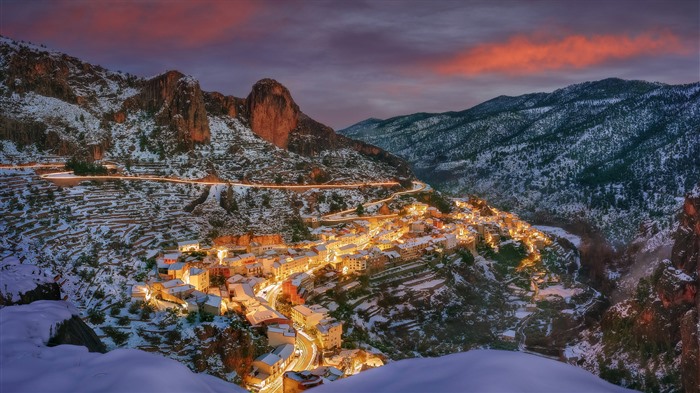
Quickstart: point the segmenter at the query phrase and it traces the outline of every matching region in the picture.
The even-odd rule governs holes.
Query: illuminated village
[[[348,290],[358,285],[360,277],[381,275],[389,271],[399,271],[409,264],[421,263],[424,256],[449,254],[458,248],[476,253],[476,244],[483,243],[496,250],[503,237],[522,243],[528,254],[519,268],[534,267],[540,258],[540,250],[551,242],[546,235],[511,214],[490,208],[488,214],[480,215],[480,208],[467,200],[455,200],[452,212],[446,213],[424,203],[412,202],[395,212],[383,203],[375,215],[357,216],[357,212],[346,212],[329,219],[335,226],[322,226],[323,219],[311,218],[307,219],[317,240],[288,244],[261,244],[253,242],[246,246],[223,244],[205,247],[197,240],[185,240],[177,242],[177,249],[163,251],[155,258],[157,272],[144,282],[132,286],[131,300],[150,302],[159,309],[178,309],[184,314],[196,312],[218,315],[234,312],[244,317],[251,326],[265,328],[269,344],[274,350],[255,359],[252,370],[243,380],[251,390],[296,392],[358,372],[364,368],[383,365],[381,358],[362,351],[342,349],[343,323],[328,315],[332,310],[314,303],[314,299],[328,290]],[[542,276],[534,272],[530,283],[535,295]]]

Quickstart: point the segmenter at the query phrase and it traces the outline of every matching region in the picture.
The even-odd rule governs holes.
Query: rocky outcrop
[[[680,276],[672,298],[668,299],[669,308],[674,309],[681,307],[682,315],[674,321],[674,325],[680,325],[680,339],[682,344],[681,365],[683,387],[686,392],[695,393],[700,392],[700,339],[698,332],[700,309],[700,297],[697,293],[700,274],[700,184],[686,198],[680,220],[680,225],[676,233],[671,262],[676,271],[674,276]]]
[[[212,115],[222,115],[229,116],[233,118],[237,117],[244,109],[247,101],[244,99],[232,96],[224,96],[223,94],[216,92],[205,92],[204,97],[205,107],[208,113]]]
[[[246,375],[250,371],[253,361],[261,351],[256,346],[256,340],[250,333],[240,327],[230,326],[223,328],[209,324],[203,324],[194,329],[195,337],[194,345],[196,349],[192,359],[196,372],[203,372],[223,378],[233,370],[240,376]]]
[[[244,234],[240,235],[230,235],[218,237],[213,240],[214,246],[222,246],[226,245],[241,246],[247,246],[251,244],[251,242],[255,242],[261,245],[271,245],[284,243],[283,237],[279,234],[261,235]]]
[[[46,52],[36,52],[25,47],[20,47],[15,55],[10,57],[7,68],[5,82],[10,90],[21,94],[31,91],[41,95],[52,97],[71,103],[78,103],[78,99],[75,93],[68,83],[68,77],[70,73],[69,66],[67,61],[68,57],[64,55],[60,59],[50,55]]]
[[[299,108],[293,100],[288,89],[278,82],[272,79],[262,79],[254,85],[251,92],[246,99],[246,116],[252,131],[262,138],[285,150],[289,142],[290,134],[298,125],[300,112]]]
[[[401,159],[375,146],[337,134],[333,129],[314,120],[301,112],[291,96],[287,88],[273,79],[263,79],[255,84],[251,92],[245,101],[245,111],[241,116],[248,121],[253,133],[281,148],[306,156],[314,156],[323,151],[345,148],[352,149],[364,155],[386,163],[397,168],[400,176],[410,176],[411,172],[407,163]]]
[[[90,352],[107,353],[106,348],[97,335],[82,319],[75,315],[70,319],[66,320],[61,323],[47,344],[50,347],[65,344],[83,346],[87,347]]]
[[[19,263],[19,260],[13,257],[9,257],[0,263],[0,307],[14,305],[29,304],[35,301],[42,300],[61,300],[61,296],[60,287],[37,266]]]
[[[46,125],[40,122],[28,120],[21,120],[10,118],[0,113],[0,139],[13,141],[20,147],[33,144],[37,146],[40,150],[52,149],[56,147],[47,144]]]
[[[191,149],[194,144],[208,143],[210,139],[210,132],[208,118],[204,100],[204,95],[200,88],[199,84],[196,80],[177,71],[169,71],[145,82],[140,93],[126,100],[123,105],[123,111],[139,109],[154,113],[157,125],[170,127],[170,129],[177,132],[177,144],[184,149]],[[117,114],[116,118],[122,116]]]

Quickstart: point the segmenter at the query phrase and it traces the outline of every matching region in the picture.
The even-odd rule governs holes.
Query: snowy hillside
[[[411,359],[389,364],[381,368],[365,371],[356,376],[317,388],[314,392],[323,393],[380,392],[384,393],[435,392],[531,392],[535,393],[552,392],[586,393],[595,392],[630,392],[632,391],[608,383],[581,369],[549,359],[521,353],[490,350],[476,350],[467,352],[449,355],[437,358]]]
[[[503,209],[513,211],[529,219],[541,219],[553,216],[558,220],[574,221],[583,218],[604,231],[610,240],[628,242],[634,235],[641,221],[651,220],[664,229],[669,227],[669,219],[680,206],[680,198],[700,180],[700,83],[674,86],[648,82],[607,79],[567,87],[548,94],[539,93],[513,97],[499,97],[464,111],[435,114],[420,113],[383,120],[370,119],[340,131],[347,136],[375,144],[408,160],[419,177],[439,189],[459,194],[470,193],[483,197]]]
[[[68,303],[60,301],[37,301],[27,305],[13,306],[0,309],[0,376],[0,390],[4,392],[126,392],[246,392],[239,387],[209,375],[193,373],[179,362],[138,350],[120,349],[104,354],[88,352],[87,348],[73,345],[48,346],[49,340],[63,322],[78,314],[77,310]]]

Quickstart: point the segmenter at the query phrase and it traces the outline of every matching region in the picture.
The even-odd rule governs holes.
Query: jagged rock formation
[[[298,126],[300,110],[291,97],[289,91],[277,81],[270,79],[264,79],[256,82],[246,100],[246,113],[251,128],[257,135],[283,149],[288,148],[289,134]]]
[[[199,149],[202,156],[209,156],[210,160],[198,168],[199,177],[216,172],[215,163],[227,162],[233,167],[244,168],[251,167],[242,150],[261,150],[267,157],[254,154],[256,158],[286,159],[291,156],[272,152],[264,141],[295,154],[290,166],[305,165],[309,161],[301,157],[314,157],[320,162],[326,152],[347,151],[336,155],[337,160],[364,161],[370,173],[394,172],[397,177],[412,177],[406,163],[381,149],[337,135],[332,129],[315,121],[302,113],[286,87],[271,78],[256,82],[246,99],[214,92],[203,92],[195,79],[173,70],[147,80],[126,74],[111,72],[63,54],[0,37],[0,139],[12,141],[21,150],[28,146],[59,155],[77,155],[91,160],[107,158],[117,160],[164,160],[182,153],[192,153]],[[263,139],[252,141],[248,138],[248,130]],[[241,169],[236,177],[247,177]],[[212,151],[218,152],[218,157],[211,157]],[[215,131],[219,139],[212,140]],[[342,178],[352,177],[337,173]],[[291,177],[297,179],[300,172]]]
[[[233,118],[237,117],[244,109],[246,101],[243,99],[232,96],[224,96],[223,94],[216,92],[204,92],[205,108],[208,113],[216,115],[226,115]]]
[[[208,119],[204,101],[204,95],[197,81],[177,71],[169,71],[145,82],[139,94],[126,100],[123,106],[125,110],[136,108],[148,111],[154,112],[157,124],[169,127],[177,132],[177,140],[189,150],[196,143],[208,143],[210,139],[210,132]]]
[[[79,100],[67,80],[70,73],[68,63],[72,60],[67,56],[54,57],[48,56],[35,56],[35,53],[26,47],[20,47],[16,55],[10,57],[7,63],[5,80],[10,89],[20,94],[31,91],[44,96],[53,97],[76,104]],[[2,50],[3,54],[7,53],[7,49]]]

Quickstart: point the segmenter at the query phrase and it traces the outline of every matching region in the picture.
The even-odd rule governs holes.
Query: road
[[[301,330],[297,330],[296,348],[300,351],[299,357],[288,366],[286,370],[300,371],[313,369],[315,366],[315,360],[317,356],[317,349],[311,337]],[[282,289],[281,282],[268,287],[263,290],[265,292],[264,296],[271,308],[275,309],[276,305],[276,300]],[[278,393],[282,392],[283,386],[283,382],[282,373],[278,378],[261,390],[261,392],[268,393]]]
[[[351,209],[329,214],[321,217],[321,221],[325,223],[337,223],[350,221],[365,218],[372,218],[376,219],[393,218],[398,214],[368,216],[366,217],[360,217],[351,214],[356,213],[356,208]],[[370,207],[388,202],[399,196],[414,193],[420,192],[426,189],[428,187],[425,183],[418,181],[413,181],[413,188],[410,190],[401,191],[393,193],[392,195],[386,198],[379,200],[366,203],[362,205],[365,209]]]
[[[92,176],[79,176],[72,173],[64,171],[45,174],[40,175],[41,178],[49,180],[129,180],[170,182],[175,183],[203,185],[226,185],[253,188],[288,189],[310,189],[317,188],[324,189],[347,188],[356,188],[365,186],[374,187],[391,187],[400,184],[397,182],[371,182],[340,184],[314,184],[292,185],[286,185],[259,183],[247,183],[223,181],[213,181],[184,179],[168,177],[148,176],[130,176],[114,175]],[[25,169],[28,167],[19,167],[15,169]]]

